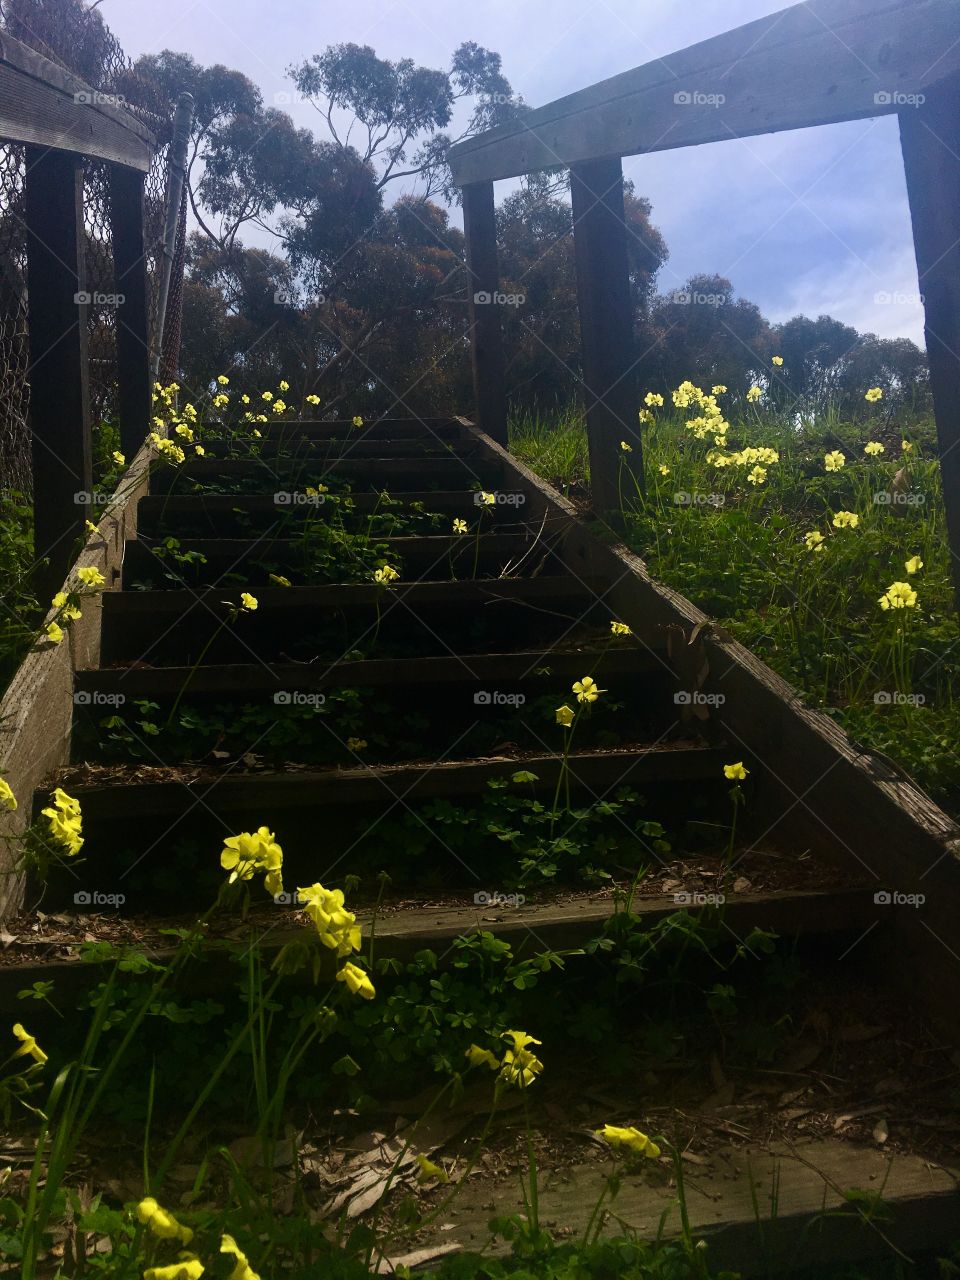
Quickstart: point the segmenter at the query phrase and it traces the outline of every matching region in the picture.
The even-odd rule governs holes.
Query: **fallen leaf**
[[[889,1136],[889,1132],[886,1120],[882,1119],[876,1125],[872,1132],[873,1139],[879,1144],[885,1143]]]

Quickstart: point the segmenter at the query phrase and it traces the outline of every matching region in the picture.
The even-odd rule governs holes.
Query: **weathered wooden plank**
[[[83,177],[80,161],[69,153],[39,149],[27,147],[24,202],[28,269],[28,319],[31,387],[30,408],[34,494],[35,559],[48,561],[41,573],[42,588],[53,588],[62,581],[82,535],[92,499],[92,472],[84,254]]]
[[[466,429],[462,421],[455,418],[417,419],[372,419],[358,429],[351,420],[318,421],[307,419],[291,421],[273,421],[257,426],[264,438],[288,437],[315,440],[368,440],[401,441],[406,440],[459,442],[466,439]],[[244,435],[249,434],[249,423],[230,423],[230,428]]]
[[[292,502],[278,504],[271,493],[234,495],[216,494],[175,494],[168,496],[162,492],[145,496],[141,501],[141,522],[144,530],[156,528],[161,516],[170,523],[199,514],[207,514],[218,523],[232,513],[247,515],[275,514],[278,519],[339,517],[343,508],[334,501],[313,504]],[[374,492],[357,492],[349,495],[355,513],[368,515],[377,510],[395,510],[409,515],[412,507],[419,504],[426,513],[444,513],[452,516],[475,517],[477,509],[472,492],[467,490],[409,490],[390,488],[390,497],[403,503],[400,508],[385,508],[381,494]],[[524,523],[528,505],[504,503],[486,509],[485,519],[499,523]]]
[[[634,371],[636,362],[621,165],[619,157],[580,164],[571,169],[571,189],[582,358],[582,386],[587,423],[593,508],[599,515],[619,517],[623,502],[636,497],[636,489],[643,489],[643,467]]]
[[[265,491],[284,491],[284,485],[302,479],[311,484],[325,481],[331,475],[400,492],[399,485],[413,481],[430,482],[451,487],[455,484],[495,487],[502,473],[496,463],[479,458],[475,460],[454,457],[402,458],[342,458],[312,457],[305,453],[296,457],[257,460],[207,458],[186,461],[182,466],[164,466],[154,474],[155,492],[164,492],[173,486],[193,480],[209,482],[221,479],[258,479],[264,482]]]
[[[622,156],[895,113],[906,95],[922,93],[960,67],[960,9],[954,0],[807,0],[564,97],[531,113],[520,123],[485,132],[450,149],[449,158],[455,182],[460,185],[503,179],[542,169],[601,157]]]
[[[900,130],[921,292],[925,310],[925,334],[938,435],[940,466],[951,565],[958,609],[960,605],[960,82],[955,78],[950,84],[931,89],[924,104],[900,113]]]
[[[111,224],[115,287],[122,300],[116,310],[118,409],[121,450],[131,458],[144,442],[151,417],[150,336],[149,332],[147,268],[144,239],[144,175],[136,170],[114,164],[110,173]]]
[[[47,59],[5,34],[0,34],[0,138],[89,156],[125,165],[144,172],[150,168],[153,135],[122,107]]]
[[[487,434],[502,444],[507,444],[507,405],[504,356],[499,302],[500,286],[496,234],[496,220],[493,183],[488,182],[465,187],[463,191],[463,212],[466,253],[468,307],[471,345],[474,395],[479,423]]]

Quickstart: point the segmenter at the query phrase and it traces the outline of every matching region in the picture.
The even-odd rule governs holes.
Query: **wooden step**
[[[443,418],[389,418],[371,419],[358,429],[350,419],[324,420],[303,419],[292,421],[278,421],[272,417],[267,423],[252,423],[235,420],[227,423],[226,430],[243,438],[249,437],[252,427],[256,427],[264,438],[300,437],[313,440],[356,439],[437,441],[473,443],[477,440],[476,434],[465,419],[449,417]]]
[[[488,490],[495,490],[504,476],[500,460],[478,457],[476,461],[451,456],[439,458],[390,458],[374,457],[359,459],[290,458],[241,460],[210,458],[189,460],[180,466],[164,465],[151,474],[151,492],[183,491],[191,483],[215,485],[219,482],[244,482],[258,484],[264,492],[284,491],[296,486],[316,485],[336,480],[350,483],[356,489],[401,491],[412,483],[434,485],[439,489],[451,489],[459,486],[468,491],[482,487]]]
[[[463,443],[428,439],[366,439],[358,432],[351,438],[316,439],[291,434],[260,439],[238,439],[230,441],[202,438],[206,452],[203,461],[211,463],[218,461],[256,461],[261,458],[272,465],[281,461],[310,463],[376,459],[384,461],[403,459],[461,460],[468,467],[485,456],[478,442],[471,441]]]

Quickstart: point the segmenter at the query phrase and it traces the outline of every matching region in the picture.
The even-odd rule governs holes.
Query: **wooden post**
[[[928,91],[923,106],[904,108],[900,115],[900,132],[913,227],[920,288],[925,310],[925,333],[938,437],[941,475],[951,567],[958,610],[960,606],[960,84],[956,80]]]
[[[112,165],[110,174],[111,222],[116,292],[124,299],[118,303],[116,339],[117,347],[118,405],[121,449],[130,461],[145,439],[151,415],[151,381],[146,258],[144,246],[144,174],[126,166]]]
[[[505,368],[498,297],[499,287],[494,191],[493,182],[483,182],[463,187],[463,209],[474,389],[478,426],[505,448],[508,443]]]
[[[87,311],[85,296],[83,203],[81,160],[73,154],[32,146],[26,147],[24,204],[26,227],[30,372],[30,414],[32,434],[35,558],[49,562],[37,575],[42,588],[59,586],[71,564],[91,508],[92,473],[88,375]]]
[[[636,485],[643,483],[642,452],[634,376],[635,352],[621,161],[617,157],[582,162],[570,168],[584,391],[594,511],[599,515],[620,517],[621,503],[636,497]],[[621,450],[621,441],[630,446],[630,452]]]

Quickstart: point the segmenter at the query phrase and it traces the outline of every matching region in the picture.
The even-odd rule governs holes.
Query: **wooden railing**
[[[144,178],[150,164],[155,139],[147,129],[118,104],[26,46],[0,35],[0,143],[25,143],[25,170],[22,211],[7,211],[9,216],[22,216],[26,231],[28,340],[35,546],[36,560],[47,559],[37,579],[56,590],[73,560],[91,508],[77,495],[89,495],[93,488],[89,394],[89,367],[82,164],[87,156],[110,164],[110,225],[116,293],[123,301],[117,316],[117,398],[121,447],[131,458],[145,439],[151,411],[150,346],[144,228]]]
[[[507,408],[499,309],[486,301],[499,292],[493,182],[559,166],[570,170],[584,386],[594,507],[602,514],[618,509],[619,469],[626,461],[642,484],[642,459],[633,371],[637,358],[629,294],[627,229],[624,221],[622,157],[786,130],[893,114],[899,117],[926,329],[953,574],[960,599],[960,0],[810,0],[577,92],[528,114],[520,122],[483,133],[450,149],[449,161],[463,196],[475,389],[479,423],[496,439],[506,444]],[[621,456],[620,440],[630,443],[633,452]]]

